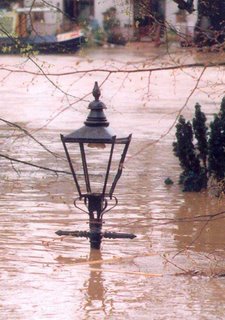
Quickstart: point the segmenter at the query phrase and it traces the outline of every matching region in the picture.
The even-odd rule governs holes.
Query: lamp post
[[[128,238],[132,239],[136,235],[123,233],[106,232],[102,232],[103,215],[117,205],[117,199],[113,194],[118,181],[122,173],[123,166],[131,139],[131,135],[124,137],[117,137],[110,128],[104,112],[106,108],[105,104],[99,100],[101,94],[97,82],[95,82],[93,93],[95,100],[89,104],[90,112],[82,127],[65,136],[61,134],[61,139],[77,191],[79,196],[74,200],[74,206],[85,212],[89,215],[89,231],[57,231],[56,234],[61,235],[69,235],[77,237],[88,237],[90,240],[91,248],[100,249],[101,242],[102,238]],[[120,149],[120,155],[118,158],[118,153],[114,154],[117,147]],[[84,204],[87,210],[80,206]]]

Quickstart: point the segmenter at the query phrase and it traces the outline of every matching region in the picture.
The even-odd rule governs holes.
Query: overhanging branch
[[[14,69],[2,66],[0,69],[5,71],[17,73],[25,73],[37,76],[52,76],[56,77],[63,76],[67,76],[84,73],[88,74],[89,73],[95,73],[100,72],[113,74],[126,73],[134,73],[153,72],[164,71],[181,69],[200,68],[205,68],[220,67],[225,66],[225,61],[221,62],[193,63],[187,64],[183,64],[168,66],[160,67],[156,67],[132,69],[116,69],[104,68],[97,68],[85,70],[78,70],[67,72],[52,73],[46,72],[43,75],[43,72],[36,72],[28,70],[24,70]]]
[[[3,158],[9,160],[13,162],[19,163],[25,165],[31,166],[36,168],[39,169],[47,171],[54,173],[58,175],[59,174],[64,174],[71,175],[71,173],[67,171],[62,170],[58,170],[52,169],[47,167],[34,164],[30,162],[25,161],[14,158],[11,157],[3,154],[0,154],[0,158]]]

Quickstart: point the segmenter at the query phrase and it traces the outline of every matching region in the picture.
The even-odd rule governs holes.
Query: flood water
[[[32,137],[15,127],[0,121],[1,155],[57,170],[69,171],[60,140],[60,133],[66,134],[81,126],[86,117],[88,104],[93,98],[91,93],[95,80],[102,86],[102,100],[107,106],[106,115],[114,129],[133,136],[123,174],[115,191],[119,202],[117,207],[105,215],[103,229],[109,231],[134,233],[138,236],[134,239],[103,239],[101,251],[90,250],[89,239],[68,237],[60,238],[54,233],[58,230],[88,230],[88,217],[73,206],[73,200],[77,195],[71,176],[39,169],[1,157],[0,212],[1,221],[0,246],[0,318],[13,320],[130,319],[225,319],[225,277],[218,276],[225,273],[225,215],[221,214],[214,219],[196,217],[219,213],[224,210],[225,198],[215,198],[211,193],[183,193],[177,183],[180,171],[179,165],[171,150],[175,132],[174,121],[180,111],[187,118],[192,118],[195,103],[199,102],[210,120],[219,107],[224,90],[224,68],[207,68],[199,80],[203,68],[176,69],[164,71],[127,73],[120,71],[144,69],[165,66],[173,66],[178,62],[189,63],[221,60],[225,57],[212,53],[205,54],[188,51],[168,54],[164,48],[156,50],[150,45],[139,48],[135,47],[91,50],[68,56],[39,56],[32,59],[15,56],[1,56],[0,85],[0,118],[15,123],[30,133]],[[163,182],[168,176],[175,182],[168,187]]]

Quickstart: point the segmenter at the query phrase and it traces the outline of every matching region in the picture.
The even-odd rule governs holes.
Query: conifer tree
[[[186,121],[183,116],[180,116],[178,123],[176,126],[176,142],[173,143],[173,149],[174,153],[179,159],[182,170],[180,177],[179,183],[183,185],[183,191],[199,191],[207,187],[208,178],[212,178],[219,188],[219,193],[224,192],[225,188],[225,96],[221,102],[219,113],[214,115],[214,119],[210,124],[209,129],[207,128],[206,121],[207,120],[205,115],[201,110],[201,106],[197,103],[195,106],[195,116],[193,119],[192,124]],[[196,147],[193,143],[193,135],[197,141]]]
[[[205,174],[205,170],[202,170],[197,154],[196,156],[195,148],[193,142],[193,131],[192,126],[190,122],[185,120],[181,115],[176,126],[176,136],[177,142],[173,142],[173,149],[174,153],[179,159],[181,167],[183,171],[180,175],[180,179],[179,183],[183,185],[183,191],[200,191],[201,189],[206,187]]]

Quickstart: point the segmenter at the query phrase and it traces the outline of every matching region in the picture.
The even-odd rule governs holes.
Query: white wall
[[[174,2],[170,0],[166,0],[166,19],[168,23],[174,26],[176,26],[176,16],[175,14],[178,10],[178,5]],[[187,12],[187,23],[190,28],[194,28],[197,19],[197,15],[196,11],[191,14],[188,14]],[[196,10],[197,8],[197,0],[194,0],[194,6]]]
[[[37,27],[36,25],[37,30],[40,35],[49,34],[55,34],[57,30],[60,26],[62,22],[63,18],[63,14],[58,11],[48,11],[50,12],[45,12],[44,15],[45,24],[40,23],[42,22],[37,23]],[[63,0],[48,0],[47,2],[51,5],[58,8],[62,11],[63,9]],[[25,7],[29,7],[33,4],[33,0],[24,0],[24,5]],[[46,5],[41,1],[43,0],[35,0],[35,5],[36,7]],[[48,7],[51,8],[51,6]]]
[[[48,0],[47,2],[52,5],[60,8],[61,10],[63,7],[63,0]],[[24,0],[24,6],[27,7],[31,6],[33,4],[33,0]],[[35,6],[42,5],[42,6],[46,4],[41,0],[36,0],[35,2]]]

